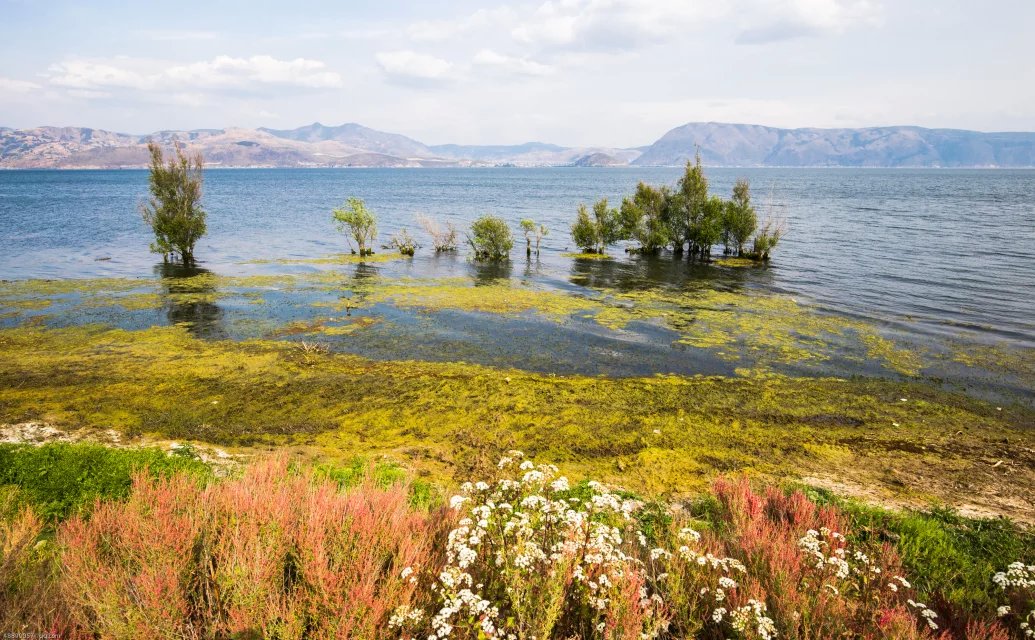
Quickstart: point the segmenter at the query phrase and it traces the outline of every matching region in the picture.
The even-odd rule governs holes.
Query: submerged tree
[[[757,260],[769,261],[772,250],[786,234],[787,230],[786,220],[777,219],[774,214],[773,195],[770,193],[765,220],[753,238],[752,257]]]
[[[726,254],[732,254],[734,247],[737,255],[743,255],[745,246],[756,230],[758,225],[757,215],[751,203],[749,182],[742,178],[736,181],[733,190],[732,199],[726,204],[723,223],[723,239]]]
[[[384,248],[397,249],[402,255],[411,256],[415,254],[416,249],[420,247],[414,238],[409,234],[408,230],[404,228],[391,236],[388,243]]]
[[[206,212],[201,208],[203,158],[200,152],[188,156],[178,144],[175,149],[176,157],[165,163],[161,147],[156,142],[149,142],[148,147],[151,156],[149,181],[150,199],[141,206],[142,218],[151,226],[156,239],[150,246],[152,252],[161,253],[166,261],[172,256],[189,265],[195,263],[194,250],[195,244],[206,232]]]
[[[446,222],[444,226],[434,219],[424,214],[419,214],[417,217],[418,224],[431,236],[434,248],[438,252],[456,251],[457,246],[457,230],[455,226],[452,222]]]
[[[624,235],[640,243],[639,252],[646,254],[654,254],[670,243],[670,232],[664,216],[667,190],[657,189],[640,181],[633,197],[624,199],[620,211]]]
[[[701,243],[712,237],[711,229],[704,229],[714,223],[708,216],[708,181],[704,173],[699,150],[693,163],[687,162],[684,174],[677,183],[676,191],[671,195],[667,213],[670,220],[674,250],[677,255],[682,253],[685,244],[692,255],[705,254],[710,248],[710,244],[706,249]]]
[[[371,247],[377,235],[376,219],[372,212],[367,209],[363,200],[355,197],[350,197],[342,207],[333,210],[332,216],[340,231],[345,234],[351,250],[356,253],[356,249],[352,249],[352,239],[356,243],[359,256],[371,255],[373,251]]]
[[[524,234],[526,242],[526,256],[531,258],[532,250],[532,237],[536,230],[536,225],[534,221],[526,218],[521,220],[519,224]]]
[[[603,198],[594,203],[591,213],[584,203],[579,205],[576,221],[572,226],[571,231],[573,240],[578,247],[585,252],[602,254],[606,252],[606,248],[622,239],[622,222],[620,213],[617,209],[609,207],[607,199]]]
[[[487,260],[506,260],[513,245],[513,238],[510,230],[505,221],[498,217],[486,215],[479,218],[472,224],[470,233],[467,238],[472,248],[476,259]]]

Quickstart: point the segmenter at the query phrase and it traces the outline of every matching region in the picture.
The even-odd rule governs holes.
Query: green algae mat
[[[126,435],[192,440],[241,450],[285,446],[315,458],[384,455],[447,483],[498,450],[516,447],[558,464],[569,473],[600,478],[651,494],[692,493],[719,472],[799,479],[874,500],[916,504],[940,501],[981,514],[1007,514],[1022,520],[1035,521],[1035,416],[1031,404],[1035,357],[1024,349],[956,340],[911,342],[892,324],[847,317],[787,295],[750,287],[616,286],[576,274],[567,283],[514,275],[414,277],[384,270],[342,256],[277,267],[301,271],[228,276],[202,271],[179,277],[0,282],[0,423],[44,422],[64,429],[116,430]]]

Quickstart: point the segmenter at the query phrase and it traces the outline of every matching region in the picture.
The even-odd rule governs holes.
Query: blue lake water
[[[769,269],[749,275],[755,285],[792,294],[828,310],[863,318],[921,335],[955,335],[961,331],[977,338],[1035,347],[1035,170],[715,169],[707,169],[712,191],[727,196],[737,176],[750,179],[761,212],[771,199],[773,213],[787,221],[789,232]],[[402,226],[415,231],[414,215],[422,212],[462,226],[479,215],[492,212],[514,223],[528,216],[550,227],[535,276],[564,283],[572,277],[572,261],[559,254],[572,249],[568,229],[577,205],[605,195],[617,204],[641,180],[657,184],[674,183],[681,171],[661,168],[481,169],[206,170],[204,203],[209,215],[209,233],[196,250],[206,269],[225,274],[251,273],[259,267],[242,263],[259,258],[305,258],[343,251],[347,245],[331,224],[329,212],[351,194],[364,198],[380,218],[381,239]],[[0,279],[152,276],[157,257],[148,251],[149,233],[136,208],[147,192],[146,171],[0,171]],[[693,277],[694,269],[667,261],[645,266],[630,257],[609,268],[611,275],[667,279]],[[460,257],[457,264],[436,260],[426,248],[406,269],[413,274],[477,270]],[[523,252],[516,248],[510,274],[527,272]]]

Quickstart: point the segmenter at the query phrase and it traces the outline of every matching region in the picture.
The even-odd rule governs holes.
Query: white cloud
[[[255,91],[263,87],[281,87],[290,86],[314,89],[328,89],[343,86],[340,74],[328,70],[323,62],[301,58],[280,60],[264,54],[247,58],[219,56],[211,60],[181,65],[171,65],[157,61],[122,57],[106,60],[99,60],[74,58],[51,65],[49,79],[52,85],[79,90],[128,89],[143,91],[178,89],[236,90]]]
[[[761,44],[805,36],[821,35],[825,33],[841,33],[854,26],[868,26],[879,24],[883,14],[881,4],[871,0],[763,0],[754,2],[756,6],[752,12],[741,14],[750,16],[748,23],[737,37],[737,42],[743,44]]]
[[[265,55],[246,58],[236,58],[228,56],[219,56],[210,61],[169,68],[165,72],[166,77],[189,85],[210,88],[244,88],[253,83],[296,86],[317,89],[336,88],[343,85],[340,75],[327,69],[322,61],[300,58],[281,60]]]
[[[422,21],[410,24],[406,29],[406,34],[414,40],[427,41],[444,41],[466,33],[512,22],[516,17],[516,12],[508,6],[493,9],[480,9],[467,16],[453,19]]]
[[[554,71],[554,67],[526,58],[504,55],[490,49],[483,49],[476,54],[473,59],[474,64],[480,66],[520,75],[537,76],[551,75]]]
[[[398,51],[378,52],[375,57],[384,72],[391,76],[423,80],[437,80],[447,78],[454,66],[446,60],[427,54],[420,53],[410,50],[396,50]]]
[[[3,77],[0,77],[0,92],[11,94],[22,94],[31,92],[40,89],[40,85],[32,82]]]
[[[622,50],[665,42],[686,34],[732,21],[743,23],[736,41],[746,43],[759,43],[830,32],[838,33],[856,25],[878,23],[882,14],[880,0],[702,0],[695,2],[684,0],[548,0],[512,29],[512,36],[518,43],[559,48]]]
[[[689,2],[685,0],[551,0],[540,5],[531,17],[514,27],[512,34],[516,41],[528,44],[561,47],[624,49],[659,40],[665,40],[700,23],[725,14],[728,10],[723,2]]]

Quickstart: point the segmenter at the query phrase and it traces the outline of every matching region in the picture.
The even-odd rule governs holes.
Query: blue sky
[[[291,128],[316,121],[331,125],[349,121],[408,135],[427,143],[515,143],[538,139],[563,145],[646,145],[679,123],[707,120],[789,126],[849,127],[900,124],[992,130],[1035,130],[1035,1],[927,0],[563,0],[499,3],[466,1],[394,2],[90,2],[0,1],[0,127],[87,126],[137,134],[163,129],[245,127]]]

